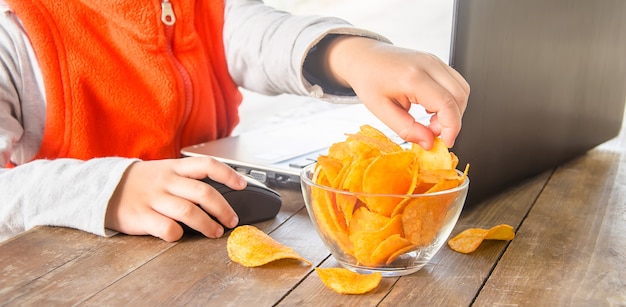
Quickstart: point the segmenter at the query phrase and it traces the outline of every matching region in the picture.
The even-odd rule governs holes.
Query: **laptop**
[[[472,88],[461,132],[452,151],[460,158],[460,165],[471,164],[471,184],[466,204],[472,205],[496,194],[517,183],[567,162],[617,135],[621,127],[626,103],[626,35],[626,0],[593,1],[589,0],[461,0],[455,1],[449,63],[467,79]],[[210,155],[265,183],[299,186],[299,172],[303,166],[311,163],[333,143],[345,139],[344,132],[357,132],[360,125],[370,124],[395,138],[394,134],[361,105],[342,105],[334,109],[218,140],[184,148],[181,153],[186,156]],[[418,107],[414,107],[411,112],[419,122],[427,123],[430,116]]]
[[[328,108],[322,111],[297,118],[284,119],[275,124],[241,133],[233,136],[191,146],[182,149],[182,155],[187,156],[211,156],[233,167],[239,172],[247,174],[261,182],[272,185],[300,187],[300,173],[303,167],[316,162],[318,156],[327,153],[329,146],[346,139],[346,133],[356,133],[362,125],[368,124],[380,130],[399,144],[407,144],[373,115],[361,104],[343,104]],[[411,114],[422,122],[427,123],[430,117],[422,107],[411,109]],[[324,103],[310,98],[300,104],[317,104]]]

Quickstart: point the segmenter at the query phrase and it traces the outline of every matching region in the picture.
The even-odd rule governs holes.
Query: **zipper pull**
[[[165,25],[170,26],[174,25],[176,20],[172,6],[171,2],[168,0],[164,0],[161,4],[162,9],[161,20]]]

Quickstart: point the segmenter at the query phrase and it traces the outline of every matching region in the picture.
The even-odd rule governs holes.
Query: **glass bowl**
[[[304,168],[301,174],[301,186],[307,211],[320,237],[335,259],[344,267],[352,271],[365,274],[379,271],[384,277],[402,276],[416,272],[426,265],[445,243],[457,222],[465,202],[469,186],[469,178],[455,188],[434,193],[405,195],[355,193],[316,184],[314,180],[315,163]],[[388,213],[377,213],[369,209],[383,206],[392,206]],[[460,176],[463,173],[457,170]]]

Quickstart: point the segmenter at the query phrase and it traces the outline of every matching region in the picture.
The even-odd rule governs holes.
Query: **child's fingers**
[[[181,176],[198,179],[202,179],[208,177],[218,182],[220,182],[234,189],[241,189],[245,188],[247,183],[245,179],[231,167],[211,157],[189,157],[176,160],[173,166],[174,171]]]
[[[428,126],[431,131],[432,131],[434,135],[439,135],[441,134],[441,130],[442,128],[438,120],[437,114],[435,114],[431,116],[430,121]]]
[[[431,130],[415,120],[411,114],[401,106],[387,99],[383,99],[382,101],[365,103],[369,110],[397,134],[401,138],[406,141],[417,143],[423,147],[428,149],[432,147],[434,136]]]
[[[443,62],[439,61],[440,66],[444,68],[438,71],[442,73],[432,73],[433,78],[436,82],[440,83],[442,87],[448,90],[453,96],[458,104],[462,115],[467,107],[467,102],[470,92],[470,86],[468,82],[463,78],[461,74],[451,67]]]
[[[424,80],[415,90],[416,99],[418,103],[424,106],[426,110],[437,115],[438,122],[441,127],[441,136],[448,147],[452,147],[455,139],[461,128],[462,115],[465,107],[466,101],[458,101],[453,94],[434,80]]]
[[[219,220],[224,225],[230,228],[235,227],[238,223],[238,218],[235,212],[221,194],[214,188],[210,185],[199,180],[182,177],[176,177],[167,187],[168,193],[189,201],[202,207],[207,212]],[[191,225],[187,225],[195,229],[197,229]]]
[[[223,227],[215,221],[210,218],[203,210],[193,203],[178,197],[172,196],[164,196],[157,201],[156,201],[151,205],[153,210],[163,216],[172,220],[179,221],[192,228],[200,232],[204,235],[211,238],[217,238],[222,236],[224,232]],[[156,231],[161,233],[160,237],[167,240],[164,236],[169,237],[175,237],[175,234],[170,233],[170,228],[160,229],[156,229]],[[149,214],[146,216],[149,217],[153,215]]]
[[[429,74],[434,82],[432,89],[434,97],[441,97],[438,102],[443,104],[444,108],[437,111],[431,119],[431,123],[429,127],[436,135],[440,135],[448,147],[452,147],[457,136],[461,128],[461,119],[467,107],[467,103],[470,92],[470,86],[464,78],[455,70],[451,67],[440,61],[438,62],[443,69],[430,70]],[[437,103],[437,100],[420,100],[426,109],[431,108],[433,103]],[[449,94],[453,99],[448,98]]]
[[[142,235],[146,234],[163,239],[168,242],[173,242],[179,240],[184,233],[182,227],[175,221],[155,211],[150,210],[140,215],[136,216],[132,222],[126,224],[126,226],[119,230],[125,233],[132,235]]]

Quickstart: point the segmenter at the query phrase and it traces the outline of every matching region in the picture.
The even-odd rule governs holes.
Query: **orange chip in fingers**
[[[290,248],[276,241],[268,235],[252,225],[243,225],[234,229],[229,236],[227,242],[227,249],[229,258],[233,261],[247,267],[257,267],[281,259],[293,259],[300,260],[310,265],[312,263],[302,257]]]
[[[344,268],[315,268],[315,270],[325,286],[340,294],[364,294],[376,288],[382,280],[382,273],[362,274],[353,272]]]
[[[434,139],[433,147],[428,151],[424,150],[420,145],[414,143],[411,150],[418,155],[418,163],[420,171],[431,170],[452,169],[456,167],[456,163],[458,163],[458,159],[455,155],[450,153],[448,148],[440,137]]]
[[[456,168],[459,162],[459,159],[457,155],[452,152],[450,152],[450,154],[452,166],[453,169]]]

